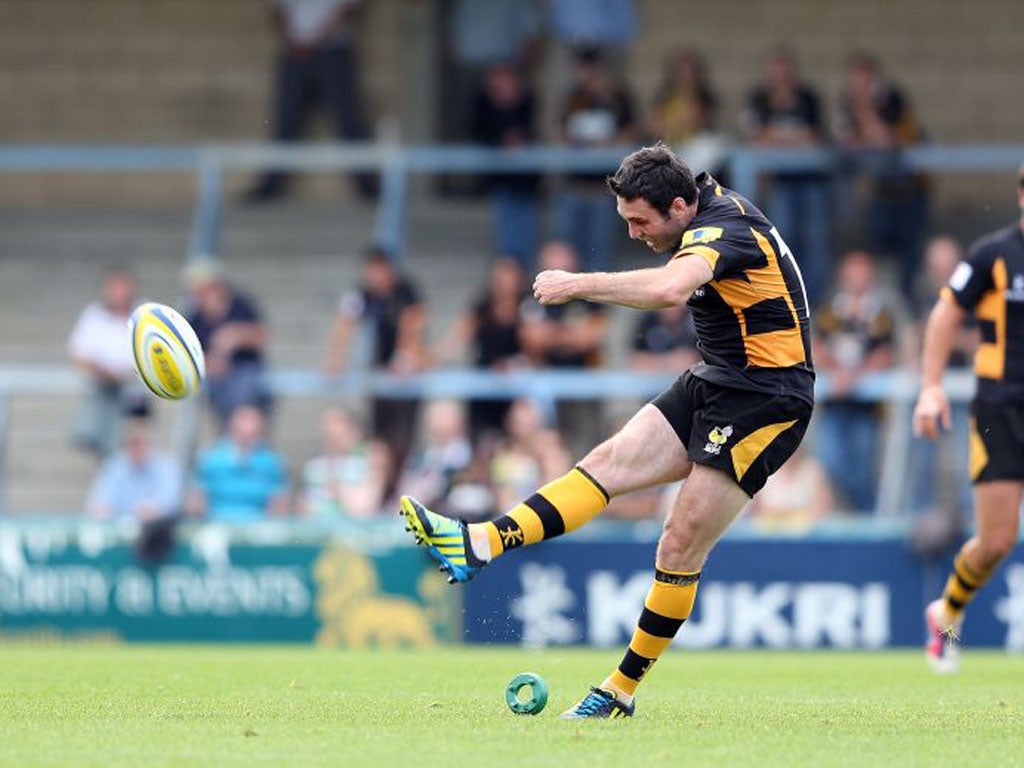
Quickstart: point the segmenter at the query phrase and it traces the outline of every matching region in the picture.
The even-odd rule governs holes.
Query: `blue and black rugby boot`
[[[624,704],[610,691],[596,687],[592,687],[589,693],[573,707],[560,715],[558,719],[572,719],[599,718],[603,719],[631,717],[634,715],[635,707],[634,703]]]
[[[450,583],[466,583],[477,575],[486,563],[475,556],[470,545],[468,527],[466,523],[431,511],[411,497],[402,496],[400,500],[400,513],[406,520],[406,529],[412,533],[417,544],[425,546],[430,554],[440,563],[440,570],[448,574]]]

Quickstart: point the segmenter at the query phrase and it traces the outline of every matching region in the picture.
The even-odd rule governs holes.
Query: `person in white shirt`
[[[125,415],[144,416],[148,414],[148,402],[141,386],[134,375],[130,340],[127,325],[130,314],[137,301],[137,282],[133,273],[125,267],[111,267],[103,275],[100,299],[90,303],[83,309],[71,333],[68,346],[73,361],[89,380],[74,428],[75,444],[102,457],[108,456],[118,445],[121,422]]]

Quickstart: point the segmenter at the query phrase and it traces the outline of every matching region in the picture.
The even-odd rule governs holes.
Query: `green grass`
[[[885,765],[890,766],[1007,765],[1020,758],[1024,724],[1024,664],[1000,654],[970,653],[958,678],[933,678],[919,654],[671,653],[656,666],[640,691],[636,719],[581,723],[561,722],[555,718],[618,660],[618,651],[467,649],[373,653],[300,648],[48,646],[7,645],[0,648],[0,766],[214,766],[317,765],[382,767],[477,766],[774,766]],[[552,690],[548,709],[537,717],[514,716],[503,705],[507,679],[523,669],[542,673]]]

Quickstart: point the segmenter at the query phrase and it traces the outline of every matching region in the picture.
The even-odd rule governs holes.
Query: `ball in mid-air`
[[[548,698],[548,691],[547,684],[539,675],[529,672],[524,672],[513,678],[509,683],[506,690],[506,702],[511,711],[517,714],[537,715],[545,708]],[[520,694],[525,687],[530,689],[529,697],[525,698]]]
[[[141,305],[134,310],[129,321],[129,329],[135,367],[141,379],[152,392],[161,398],[176,400],[187,398],[198,391],[205,375],[205,358],[197,336],[185,318],[171,307],[161,304],[150,302]]]

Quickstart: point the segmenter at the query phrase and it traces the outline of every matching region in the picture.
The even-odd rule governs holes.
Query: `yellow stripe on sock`
[[[685,585],[676,585],[655,581],[645,600],[645,607],[663,616],[676,619],[685,619],[690,615],[695,601],[697,586],[696,582]],[[690,574],[672,574],[675,575],[694,575]]]
[[[664,652],[671,642],[673,638],[667,638],[657,637],[637,627],[631,640],[630,645],[634,652],[643,657],[656,659]]]
[[[539,491],[559,512],[564,522],[566,532],[574,531],[590,521],[607,506],[607,502],[601,490],[577,468],[573,468],[570,472],[542,487]]]
[[[611,674],[608,678],[608,684],[618,691],[630,696],[634,695],[640,682],[627,677],[616,669]]]

